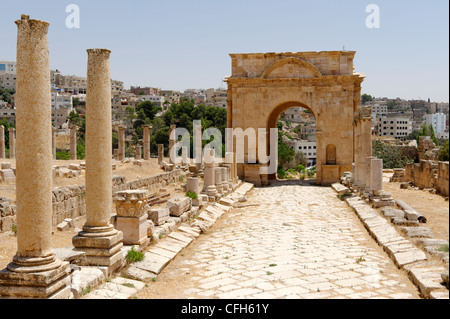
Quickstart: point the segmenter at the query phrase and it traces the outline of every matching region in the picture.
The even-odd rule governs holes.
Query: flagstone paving
[[[418,290],[410,281],[403,270],[398,269],[386,253],[376,244],[355,214],[344,201],[338,200],[333,188],[306,185],[283,185],[275,187],[256,188],[247,194],[248,201],[240,208],[235,208],[224,214],[208,232],[199,237],[179,255],[152,281],[137,294],[137,298],[168,298],[185,299],[189,298],[254,299],[292,298],[307,299],[358,299],[369,298],[420,299]]]

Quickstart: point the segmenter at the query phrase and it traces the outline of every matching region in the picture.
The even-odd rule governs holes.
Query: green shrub
[[[196,193],[191,191],[190,191],[186,193],[186,197],[188,197],[192,199],[197,199],[198,197]]]
[[[285,170],[281,169],[279,169],[277,173],[278,178],[281,179],[285,179],[287,175],[287,172]]]
[[[132,247],[131,250],[129,250],[127,254],[126,259],[128,263],[132,263],[136,262],[141,261],[144,259],[144,253],[137,251],[134,250],[134,247]]]
[[[297,171],[303,173],[305,173],[306,169],[303,165],[299,164],[297,167]]]

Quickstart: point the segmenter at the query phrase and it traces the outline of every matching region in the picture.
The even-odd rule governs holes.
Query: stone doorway
[[[277,173],[270,176],[271,180],[277,179],[282,180],[301,180],[310,179],[315,176],[317,157],[316,124],[316,117],[309,107],[299,102],[290,102],[276,108],[269,118],[268,128],[273,128],[277,127],[279,132],[278,161]],[[288,162],[286,158],[287,146],[294,151],[294,157]],[[270,145],[267,143],[267,153],[270,149]],[[282,145],[285,150],[280,150],[280,142]]]

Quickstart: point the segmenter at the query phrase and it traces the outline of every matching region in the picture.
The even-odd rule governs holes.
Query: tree
[[[404,168],[408,164],[414,161],[402,154],[401,150],[393,145],[386,144],[378,140],[373,140],[373,156],[383,160],[383,166],[385,169]]]
[[[449,161],[449,140],[445,140],[447,141],[444,141],[439,151],[438,156],[439,161]]]
[[[143,110],[145,116],[151,120],[153,120],[158,112],[162,109],[153,103],[149,101],[145,101],[139,104],[138,103],[136,110],[139,115],[139,110]]]
[[[373,101],[373,97],[372,96],[367,94],[363,94],[361,98],[361,103],[365,105],[367,102],[372,101]]]

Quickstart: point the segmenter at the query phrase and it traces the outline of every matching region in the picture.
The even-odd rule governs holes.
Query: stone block
[[[403,210],[396,209],[392,207],[385,207],[381,209],[382,212],[385,217],[402,218],[406,217],[405,216],[405,214]]]
[[[11,169],[1,169],[0,172],[0,180],[5,183],[13,183],[16,181],[16,177],[14,171]]]
[[[184,196],[179,196],[168,200],[166,206],[169,210],[171,216],[179,217],[180,216],[187,211],[191,209],[192,205],[192,199]]]
[[[148,244],[148,224],[146,215],[142,215],[141,217],[126,217],[118,216],[116,221],[117,229],[123,233],[123,245],[138,245],[142,246]]]
[[[168,208],[158,208],[154,209],[150,209],[148,212],[148,219],[153,222],[155,226],[160,226],[164,224],[169,218],[170,216],[170,212]]]
[[[408,237],[413,238],[417,237],[428,238],[432,238],[434,237],[434,233],[433,232],[430,228],[424,227],[402,227],[401,229]]]
[[[1,163],[1,169],[3,170],[7,169],[11,169],[11,163]]]
[[[338,196],[345,195],[345,194],[350,192],[350,190],[346,187],[339,183],[336,183],[331,185],[331,187],[337,192]]]
[[[68,219],[64,219],[64,221],[57,226],[57,229],[60,231],[67,231],[71,229],[74,229],[74,224],[73,219],[67,218]]]

